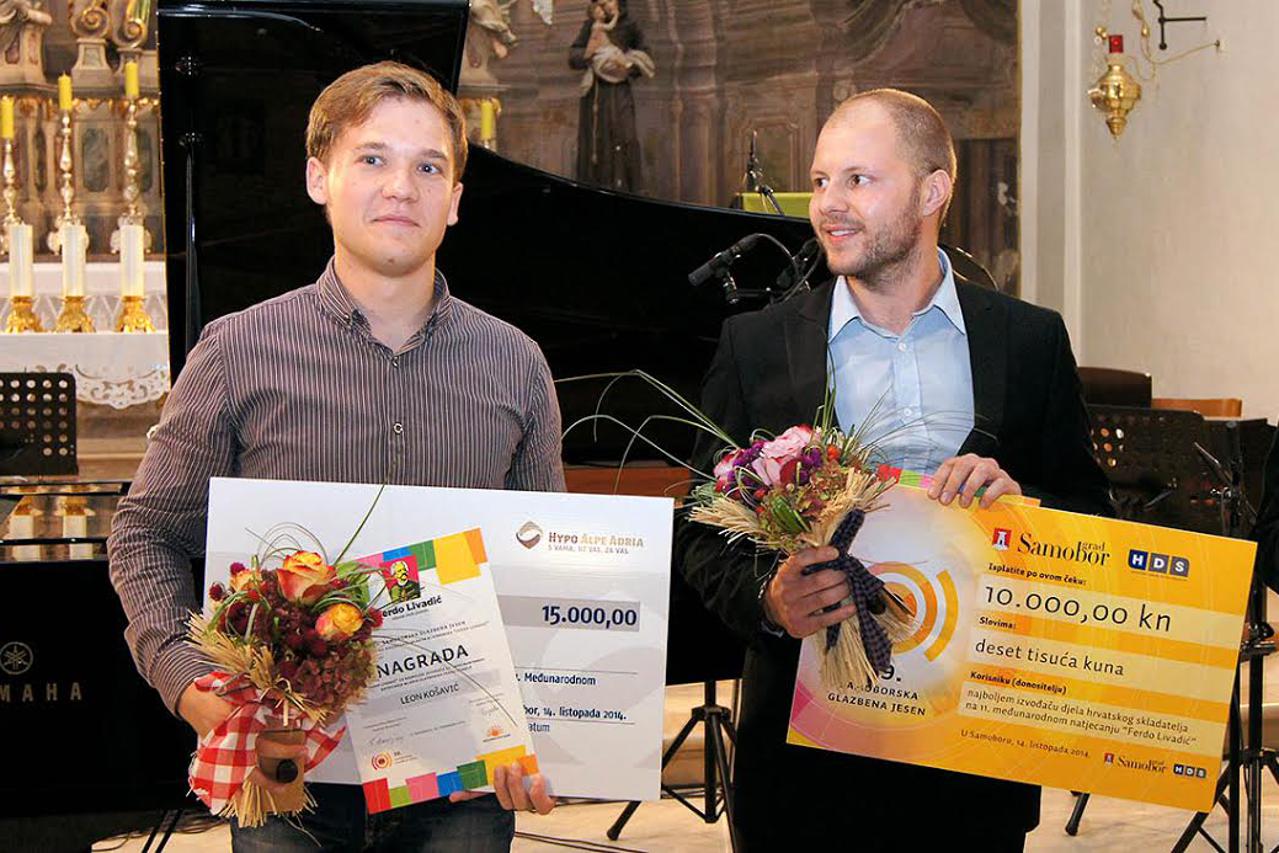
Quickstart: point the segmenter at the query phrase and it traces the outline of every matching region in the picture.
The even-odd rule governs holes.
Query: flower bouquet
[[[254,556],[249,565],[231,564],[229,582],[210,584],[210,615],[192,614],[189,623],[189,640],[217,669],[196,682],[198,689],[213,692],[235,705],[234,713],[203,737],[190,767],[190,787],[215,815],[236,818],[243,827],[260,826],[271,813],[296,814],[312,804],[303,787],[303,775],[292,761],[257,760],[257,738],[307,744],[306,770],[317,766],[339,742],[345,730],[330,731],[326,726],[339,718],[375,678],[375,650],[370,633],[382,623],[381,611],[370,603],[365,580],[366,569],[354,563],[332,565],[316,551],[276,548],[264,559]],[[277,781],[291,784],[284,798],[275,797],[249,777],[255,766]]]
[[[690,519],[719,529],[731,540],[748,539],[759,547],[789,555],[805,548],[833,546],[840,555],[835,561],[809,566],[807,574],[830,567],[846,573],[851,593],[841,604],[856,603],[856,614],[809,640],[821,643],[822,679],[827,685],[868,684],[890,667],[892,644],[912,635],[916,616],[908,605],[888,588],[848,551],[867,514],[881,507],[879,499],[896,481],[893,469],[872,463],[875,447],[858,434],[847,435],[833,425],[833,388],[818,413],[818,426],[794,426],[774,438],[756,430],[747,446],[741,448],[725,431],[673,389],[641,370],[618,373],[579,377],[574,379],[610,379],[598,406],[615,383],[626,377],[641,378],[684,411],[684,416],[650,415],[637,429],[599,410],[569,426],[568,431],[585,422],[609,421],[632,433],[631,445],[641,440],[680,465],[685,464],[642,433],[651,421],[676,421],[714,436],[727,446],[711,474],[695,471],[704,481],[692,490]],[[866,421],[874,424],[878,405]]]
[[[793,426],[770,441],[758,436],[747,446],[727,450],[714,469],[714,479],[694,489],[691,520],[721,529],[730,539],[747,538],[758,546],[790,555],[805,548],[833,546],[841,555],[834,561],[810,566],[805,573],[830,568],[846,573],[850,592],[842,604],[856,603],[857,612],[843,623],[830,626],[813,640],[822,644],[822,679],[827,685],[867,684],[889,667],[892,643],[910,636],[916,615],[848,550],[866,515],[880,507],[879,498],[895,481],[884,466],[870,465],[871,448],[827,424],[819,427]]]

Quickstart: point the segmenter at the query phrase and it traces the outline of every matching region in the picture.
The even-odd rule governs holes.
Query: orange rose
[[[344,640],[355,634],[364,624],[364,616],[358,608],[348,603],[337,603],[326,609],[317,620],[315,628],[320,637],[329,642],[335,642]]]
[[[262,579],[260,572],[255,569],[244,569],[231,575],[229,581],[229,585],[232,590],[236,592],[241,592],[250,587],[255,587],[259,585]]]
[[[312,552],[300,551],[286,557],[282,566],[276,574],[282,594],[290,601],[297,604],[310,605],[319,600],[329,588],[329,584],[335,577],[335,570],[327,564],[319,554]]]

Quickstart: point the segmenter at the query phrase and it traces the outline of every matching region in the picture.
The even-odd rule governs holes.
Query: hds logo
[[[1172,555],[1153,553],[1137,549],[1130,549],[1128,564],[1131,570],[1144,571],[1176,577],[1188,578],[1190,567],[1190,561],[1184,557]]]

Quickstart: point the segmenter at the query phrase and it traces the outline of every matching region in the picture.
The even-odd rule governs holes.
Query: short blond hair
[[[843,114],[858,105],[869,102],[879,105],[887,112],[907,155],[906,159],[911,163],[918,177],[922,178],[936,171],[944,171],[954,183],[957,178],[957,158],[953,139],[941,115],[928,101],[911,93],[891,88],[878,88],[858,93],[843,101],[835,110],[828,122],[837,122]],[[944,220],[950,204],[948,199],[940,217]]]
[[[325,162],[336,140],[345,129],[365,122],[378,103],[391,98],[406,98],[431,104],[442,114],[450,133],[453,155],[453,181],[458,183],[465,168],[468,151],[465,117],[460,102],[429,73],[398,62],[384,61],[354,69],[340,76],[325,88],[312,105],[306,133],[306,151],[308,156]]]

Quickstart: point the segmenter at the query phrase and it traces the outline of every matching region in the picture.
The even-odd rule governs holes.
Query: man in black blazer
[[[792,425],[812,422],[829,383],[857,372],[861,362],[831,363],[831,303],[842,301],[861,324],[906,353],[906,336],[945,296],[951,303],[950,349],[971,369],[971,431],[958,433],[934,473],[933,498],[969,506],[984,485],[983,506],[1006,494],[1031,494],[1050,506],[1087,513],[1112,514],[1108,482],[1092,456],[1087,416],[1066,330],[1059,315],[967,282],[938,253],[938,234],[956,174],[953,144],[940,116],[924,100],[892,89],[860,93],[840,106],[822,130],[814,157],[811,219],[837,279],[785,303],[728,319],[703,388],[703,410],[741,444],[755,428],[779,433]],[[712,529],[681,520],[676,536],[676,558],[685,577],[713,612],[748,641],[736,762],[734,826],[740,849],[760,851],[795,849],[897,850],[934,849],[1020,850],[1039,817],[1038,787],[792,746],[785,741],[801,638],[849,616],[853,607],[838,607],[848,590],[842,574],[827,569],[805,577],[803,567],[835,557],[833,548],[805,550],[782,562],[727,543]],[[919,415],[927,419],[954,385],[924,385]],[[699,468],[708,472],[721,448],[708,438],[695,451]],[[935,361],[917,363],[921,374],[938,367]]]

